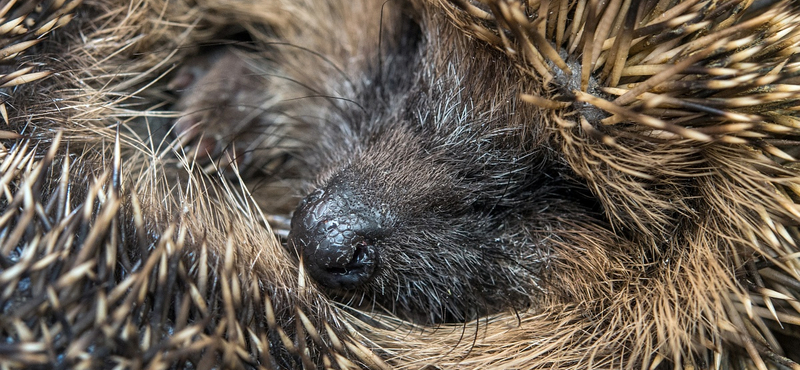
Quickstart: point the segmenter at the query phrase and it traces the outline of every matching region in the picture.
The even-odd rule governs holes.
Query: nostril
[[[353,270],[362,269],[369,265],[372,261],[370,254],[370,249],[375,248],[365,240],[361,240],[353,244],[355,248],[353,257],[346,267],[349,270]]]
[[[353,289],[368,282],[376,273],[380,257],[379,241],[386,234],[385,229],[381,226],[380,213],[372,211],[367,205],[355,198],[350,191],[338,189],[321,189],[312,193],[299,203],[292,220],[292,227],[289,237],[290,241],[300,252],[309,275],[322,285],[333,289]]]
[[[334,263],[327,264],[324,268],[330,275],[349,275],[360,276],[366,274],[370,274],[375,262],[375,247],[364,240],[352,242],[352,246],[349,247],[342,245],[337,246],[339,251],[346,251],[349,257],[338,260]]]

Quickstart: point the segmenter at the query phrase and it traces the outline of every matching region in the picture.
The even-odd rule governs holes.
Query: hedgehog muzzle
[[[334,185],[326,188],[317,189],[301,201],[293,215],[289,241],[303,258],[304,266],[313,279],[323,286],[334,289],[350,290],[362,285],[371,280],[377,272],[380,258],[380,240],[387,235],[387,229],[381,226],[383,218],[380,211],[372,208],[358,198],[353,191],[343,186]]]

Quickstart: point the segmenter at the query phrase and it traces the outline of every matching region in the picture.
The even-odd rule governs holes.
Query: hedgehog
[[[797,344],[800,323],[796,191],[797,86],[795,80],[798,7],[790,1],[544,1],[528,3],[507,0],[374,2],[317,1],[208,2],[99,0],[14,3],[2,6],[3,104],[0,240],[0,361],[6,368],[645,368],[800,368]]]

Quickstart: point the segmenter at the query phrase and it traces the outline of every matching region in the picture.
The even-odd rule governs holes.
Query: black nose
[[[379,262],[379,249],[376,243],[385,235],[385,229],[381,227],[381,210],[374,210],[355,197],[352,191],[335,188],[317,190],[301,201],[293,216],[289,240],[302,254],[307,272],[319,283],[327,287],[337,289],[353,289],[369,281],[376,273]]]

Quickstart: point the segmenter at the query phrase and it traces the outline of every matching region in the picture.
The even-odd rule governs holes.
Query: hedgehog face
[[[264,140],[244,135],[222,135],[238,125],[222,120],[210,121],[194,118],[196,128],[189,129],[176,122],[176,130],[183,136],[234,136],[236,145],[218,141],[213,147],[240,148],[226,153],[249,173],[259,172],[242,155],[271,161],[271,153],[290,147],[289,179],[296,170],[302,186],[310,190],[294,211],[287,248],[298,256],[309,276],[328,292],[358,306],[365,302],[416,322],[433,323],[464,320],[510,308],[529,306],[538,277],[537,239],[531,238],[519,226],[532,209],[552,209],[542,182],[545,164],[541,148],[546,137],[525,119],[533,109],[516,101],[525,84],[516,67],[494,51],[472,41],[455,38],[453,44],[430,43],[413,20],[399,17],[397,29],[411,32],[385,33],[387,46],[381,54],[370,48],[363,57],[364,65],[348,77],[321,73],[315,68],[301,70],[298,77],[292,65],[307,60],[278,47],[270,63],[234,50],[215,62],[197,84],[183,99],[189,119],[217,104],[238,113],[230,117],[232,122],[245,122],[248,130],[269,132]],[[221,156],[201,139],[195,139],[198,156]],[[269,95],[269,103],[215,102],[226,96],[258,101]],[[262,67],[271,68],[257,84],[249,77]],[[251,141],[270,148],[256,155],[249,150]],[[336,98],[317,100],[305,97],[309,95]]]
[[[336,296],[352,302],[369,302],[401,316],[422,323],[466,320],[511,306],[525,305],[530,299],[530,270],[520,269],[512,250],[502,240],[502,222],[508,212],[482,198],[481,181],[465,178],[463,161],[457,161],[440,146],[429,146],[430,139],[413,133],[411,128],[387,130],[384,135],[378,134],[331,165],[332,169],[319,179],[317,188],[301,201],[293,216],[289,244],[294,247],[309,275],[321,286]]]
[[[309,146],[302,155],[316,179],[294,212],[287,248],[299,256],[309,276],[338,300],[369,309],[378,308],[419,323],[462,322],[486,314],[529,306],[537,290],[541,260],[536,240],[531,240],[515,226],[531,213],[530,208],[545,209],[551,205],[542,195],[548,192],[544,179],[546,156],[537,145],[545,136],[518,118],[530,113],[528,106],[517,109],[518,89],[522,88],[517,70],[490,51],[475,53],[476,45],[470,43],[445,49],[422,40],[412,48],[386,52],[384,62],[366,70],[352,96],[331,103],[340,105],[313,116],[323,117]],[[497,89],[493,84],[511,80],[501,94],[490,99],[482,92]]]

